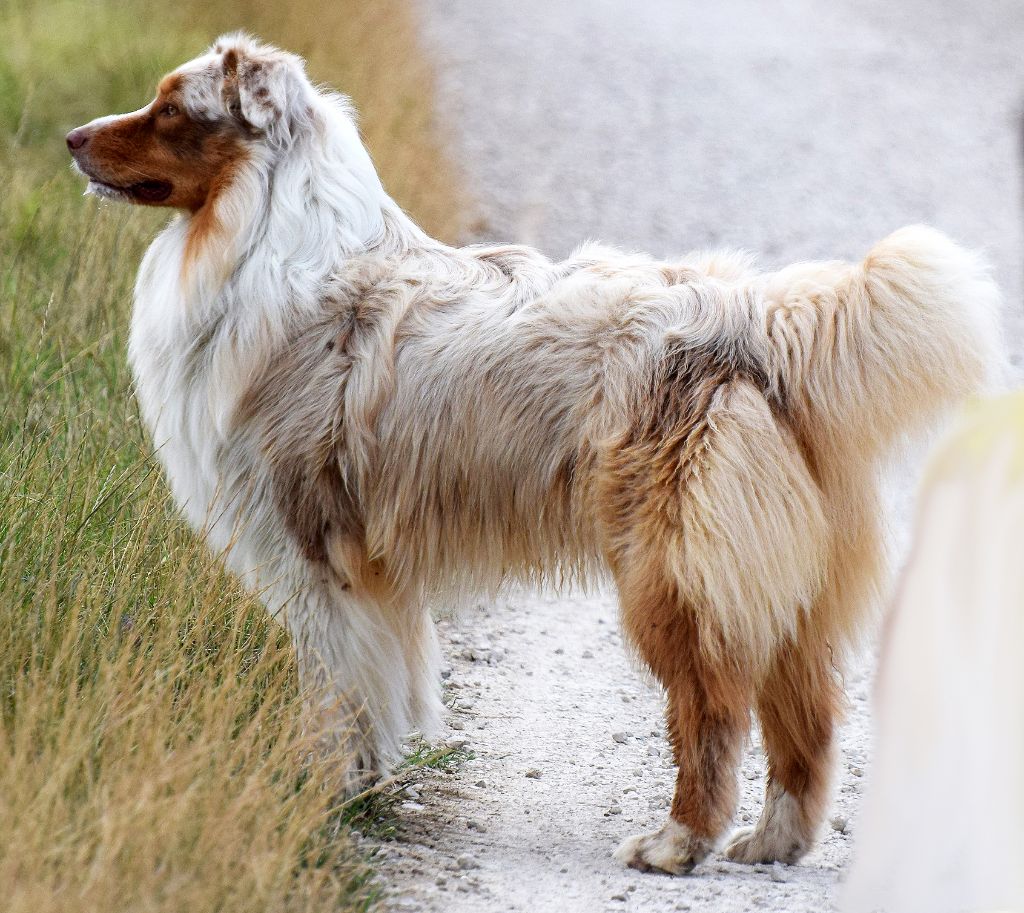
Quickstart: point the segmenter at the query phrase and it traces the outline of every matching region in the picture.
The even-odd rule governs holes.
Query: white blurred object
[[[876,752],[865,807],[857,831],[857,851],[841,907],[848,913],[947,913],[1024,910],[1024,395],[995,400],[975,409],[933,462],[918,511],[911,554],[884,634],[881,664],[876,690]]]

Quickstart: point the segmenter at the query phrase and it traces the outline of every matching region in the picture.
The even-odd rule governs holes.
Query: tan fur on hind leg
[[[741,668],[721,666],[702,651],[695,616],[680,602],[675,588],[662,578],[660,585],[652,586],[650,568],[620,579],[624,631],[666,689],[666,715],[669,736],[678,770],[675,792],[668,822],[656,832],[631,838],[621,845],[615,857],[636,870],[686,874],[709,854],[731,820],[737,801],[737,773],[743,741],[749,727],[749,709],[753,688]]]
[[[834,734],[842,698],[827,639],[811,619],[803,621],[796,643],[780,649],[756,701],[768,763],[765,805],[757,826],[737,833],[727,845],[724,855],[738,863],[798,862],[811,847],[825,813],[834,763]]]

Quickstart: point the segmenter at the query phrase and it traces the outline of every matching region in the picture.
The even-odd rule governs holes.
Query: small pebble
[[[629,733],[622,731],[612,733],[611,737],[616,743],[623,744],[627,742],[629,738]]]
[[[459,720],[453,720],[450,724],[450,728],[454,730],[461,731],[465,729],[465,725],[463,721]]]
[[[618,815],[622,814],[622,808],[616,805],[612,805],[614,806],[609,807],[608,812],[611,815]]]
[[[537,779],[541,779],[542,773],[539,769],[533,768],[526,771],[525,776],[526,778]]]
[[[593,658],[593,654],[591,650],[588,649],[583,651],[582,658],[589,659]]]
[[[830,824],[835,831],[842,834],[846,834],[848,831],[849,823],[847,817],[840,815],[836,815],[830,819]]]
[[[479,868],[479,865],[473,857],[467,854],[463,854],[456,858],[456,864],[460,870],[467,870]]]

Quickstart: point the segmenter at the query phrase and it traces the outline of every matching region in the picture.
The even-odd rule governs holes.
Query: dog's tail
[[[999,380],[1005,370],[999,328],[999,293],[983,260],[932,228],[910,225],[876,244],[860,264],[825,263],[799,264],[773,275],[767,282],[766,326],[770,341],[770,374],[780,388],[775,392],[810,424],[834,439],[848,460],[857,450],[871,458],[886,450],[899,435],[919,429],[944,407]]]

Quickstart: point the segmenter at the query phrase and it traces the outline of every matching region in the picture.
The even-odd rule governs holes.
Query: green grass
[[[457,195],[429,124],[429,83],[401,2],[336,2],[327,12],[304,0],[285,19],[271,2],[188,3],[172,12],[151,0],[5,0],[0,18],[0,172],[5,176],[0,205],[0,769],[0,883],[8,913],[120,911],[304,911],[369,909],[378,891],[348,837],[350,826],[387,835],[395,791],[384,790],[349,807],[336,804],[335,765],[317,760],[303,740],[293,654],[284,634],[211,558],[178,518],[154,461],[130,391],[124,343],[137,262],[167,214],[100,205],[81,196],[82,180],[70,173],[62,134],[97,115],[137,108],[147,101],[159,75],[198,52],[222,29],[244,26],[309,55],[312,74],[353,93],[364,109],[364,129],[391,189],[431,229],[451,238],[460,222]],[[442,767],[458,760],[457,754],[423,751],[410,764]],[[406,61],[384,74],[381,60]]]

